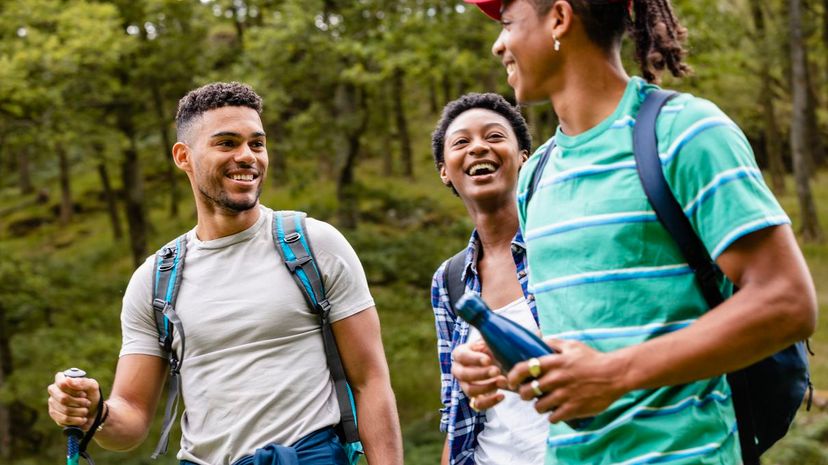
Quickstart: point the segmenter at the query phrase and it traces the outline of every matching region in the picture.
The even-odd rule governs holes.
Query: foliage
[[[145,219],[144,255],[193,225],[195,217],[189,194],[174,194],[185,178],[174,172],[169,156],[176,102],[189,89],[212,80],[240,80],[251,84],[264,98],[272,177],[262,197],[265,205],[303,210],[339,225],[343,209],[358,221],[344,231],[362,259],[380,312],[385,346],[404,427],[408,464],[436,464],[444,437],[437,431],[438,375],[433,323],[427,292],[434,268],[466,243],[471,227],[461,202],[439,183],[431,159],[428,137],[443,104],[467,91],[495,91],[511,96],[501,65],[489,52],[499,27],[460,1],[416,0],[31,0],[0,2],[0,317],[0,349],[6,336],[8,360],[0,381],[0,407],[17,411],[12,463],[32,464],[60,458],[62,439],[44,411],[44,389],[53,372],[78,364],[110,387],[119,341],[118,311],[122,292],[130,276],[137,242],[113,237],[113,222],[123,222],[124,212]],[[676,8],[690,32],[690,61],[697,73],[684,80],[665,79],[665,84],[713,100],[739,123],[753,142],[762,138],[763,118],[760,102],[760,57],[768,58],[780,136],[788,140],[790,100],[786,3],[781,0],[762,0],[768,40],[757,40],[748,0],[728,2],[675,0]],[[801,415],[791,435],[772,451],[773,464],[824,463],[825,413]],[[822,39],[824,2],[810,1],[807,29],[815,96],[823,104],[815,113],[825,141],[828,121],[828,44]],[[822,302],[828,302],[828,247],[819,244],[803,246]],[[146,464],[157,427],[146,445],[126,455],[94,450],[99,463]],[[828,193],[823,172],[813,186],[822,219],[828,217]],[[813,346],[819,354],[828,352],[825,304]],[[819,357],[812,359],[816,387],[828,385],[828,364]],[[533,134],[551,134],[551,122],[532,109]],[[59,220],[62,196],[69,195],[75,216],[63,225]],[[794,196],[780,198],[796,225],[800,222]],[[111,171],[112,193],[105,191],[98,168]],[[411,149],[413,176],[406,173],[405,151]],[[72,183],[58,196],[61,174]],[[106,211],[109,200],[118,207],[114,220]],[[58,152],[64,149],[69,165],[61,168]],[[126,207],[137,202],[144,212]]]

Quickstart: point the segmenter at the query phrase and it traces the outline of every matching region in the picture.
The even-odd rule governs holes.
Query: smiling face
[[[491,110],[476,108],[463,112],[453,120],[446,130],[444,142],[444,159],[439,168],[441,179],[446,185],[451,184],[466,204],[491,204],[496,207],[508,203],[514,203],[519,169],[528,154],[519,149],[517,138],[514,131],[505,117]]]
[[[539,16],[533,4],[527,0],[519,0],[508,3],[503,11],[501,19],[502,29],[492,48],[492,53],[500,58],[507,72],[507,83],[514,88],[517,101],[521,103],[531,103],[548,100],[549,95],[547,88],[551,78],[555,73],[555,58],[553,29],[555,23],[549,19],[549,15]]]
[[[225,213],[242,213],[257,206],[268,164],[265,135],[259,115],[252,107],[227,106],[205,112],[195,120],[184,142],[177,143],[173,151],[176,164],[188,174],[194,191],[198,207],[206,212],[221,211]]]

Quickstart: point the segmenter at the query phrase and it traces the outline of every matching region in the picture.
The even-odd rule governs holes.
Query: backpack
[[[454,304],[461,298],[465,292],[465,283],[462,278],[467,250],[464,248],[450,258],[444,270],[444,281],[446,284],[449,300],[449,305],[450,309],[454,314],[455,310]]]
[[[330,370],[341,415],[336,430],[343,442],[350,464],[355,465],[364,451],[358,435],[356,412],[352,390],[348,384],[336,344],[329,317],[331,306],[326,296],[321,274],[316,264],[305,224],[305,212],[277,211],[273,214],[272,234],[276,248],[301,291],[310,309],[319,316],[327,362]],[[186,251],[186,233],[168,244],[156,253],[152,303],[159,336],[159,343],[168,358],[170,369],[166,404],[161,435],[152,459],[166,453],[171,430],[177,416],[180,387],[180,370],[185,349],[185,335],[183,326],[174,309],[176,299],[182,276]],[[176,332],[180,340],[181,354],[176,354],[172,347],[173,338]]]
[[[810,409],[813,388],[811,384],[805,342],[799,342],[752,365],[726,375],[732,392],[744,465],[759,465],[759,456],[785,435],[807,392],[809,392],[807,409]],[[714,308],[725,300],[719,287],[723,274],[711,257],[675,198],[665,179],[657,147],[656,120],[665,103],[678,94],[674,92],[658,90],[649,93],[639,111],[634,128],[633,149],[639,178],[649,201],[661,223],[676,242],[694,274],[709,308]],[[531,175],[525,201],[527,205],[540,182],[542,172],[555,146],[554,139],[542,154],[535,170]]]

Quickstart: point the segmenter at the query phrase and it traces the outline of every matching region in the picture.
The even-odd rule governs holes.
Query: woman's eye
[[[468,142],[468,140],[464,138],[461,138],[456,140],[452,143],[453,148],[454,147],[464,144]]]

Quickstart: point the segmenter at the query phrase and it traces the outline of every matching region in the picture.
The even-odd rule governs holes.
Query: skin
[[[198,118],[182,140],[175,144],[172,151],[175,164],[187,174],[192,186],[198,214],[197,235],[201,240],[211,240],[240,232],[252,226],[259,217],[258,199],[268,164],[264,132],[258,112],[248,107],[224,107],[208,111]],[[359,431],[369,464],[402,464],[402,442],[395,402],[380,334],[379,321],[375,307],[370,307],[352,316],[331,324],[344,366],[353,391],[359,419]],[[122,451],[136,448],[147,437],[168,371],[167,360],[158,357],[145,355],[126,355],[119,359],[111,394],[106,402],[110,412],[104,427],[94,438],[102,448]],[[58,372],[54,383],[47,387],[49,414],[58,425],[76,425],[88,430],[95,418],[99,396],[98,382],[92,378],[70,379]],[[239,174],[252,176],[252,180],[232,179]]]
[[[808,269],[790,226],[784,225],[764,229],[742,237],[716,259],[722,271],[742,290],[684,329],[612,352],[601,353],[579,342],[545,339],[558,353],[541,358],[540,388],[545,394],[536,399],[537,412],[550,412],[549,421],[554,422],[597,415],[628,391],[680,384],[720,375],[750,365],[812,334],[815,329],[817,310],[814,286]],[[590,42],[568,3],[559,0],[545,17],[528,18],[526,14],[535,14],[531,4],[519,0],[508,5],[503,15],[504,29],[495,43],[492,52],[510,66],[509,83],[514,86],[519,99],[531,101],[545,95],[559,116],[564,133],[576,135],[594,126],[611,114],[621,98],[627,78],[620,66],[617,50],[604,51]],[[533,399],[526,362],[518,363],[506,377],[500,376],[493,383],[480,384],[481,380],[490,379],[493,365],[491,356],[485,348],[466,346],[455,349],[452,374],[459,379],[467,395],[476,397],[478,406],[486,409],[497,402],[493,386],[516,388],[524,400]],[[534,43],[524,39],[528,29],[539,25],[538,42],[552,43],[553,32],[563,44],[558,55],[530,54]],[[554,74],[544,79],[537,77],[537,69],[551,69]],[[579,105],[588,96],[591,105]],[[606,88],[605,92],[596,92],[596,87]],[[531,61],[544,60],[540,65]]]
[[[511,250],[512,241],[519,227],[515,201],[518,172],[529,153],[519,150],[516,136],[509,122],[502,115],[489,110],[477,108],[468,110],[457,116],[447,128],[444,146],[444,161],[439,166],[440,178],[444,184],[453,186],[464,203],[479,235],[482,249],[478,263],[483,300],[493,308],[503,307],[524,295],[516,276],[516,267]],[[467,173],[471,167],[484,161],[497,167],[495,172],[487,175],[471,176]],[[449,464],[448,438],[445,441],[440,464]],[[489,386],[493,380],[481,380],[473,382],[478,386]],[[504,394],[495,392],[491,395],[500,400]]]

